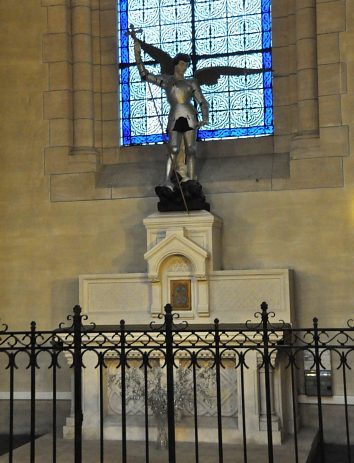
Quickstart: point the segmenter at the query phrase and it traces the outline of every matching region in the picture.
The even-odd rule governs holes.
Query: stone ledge
[[[282,190],[303,189],[326,188],[334,188],[343,187],[344,182],[343,177],[343,171],[342,158],[314,158],[310,159],[304,159],[292,160],[290,164],[290,177],[285,179],[283,178],[274,178],[272,182],[272,191]]]
[[[108,188],[96,188],[96,175],[93,173],[79,173],[77,174],[72,174],[52,175],[50,185],[50,197],[52,202],[81,201],[111,199],[111,190]]]
[[[349,156],[349,127],[345,125],[329,127],[324,127],[320,129],[320,136],[311,135],[295,137],[292,141],[290,154],[292,159],[317,158],[336,157]]]
[[[259,191],[271,191],[271,181],[273,177],[285,178],[289,177],[289,156],[285,154],[266,154],[255,156],[247,156],[229,157],[217,156],[205,158],[201,153],[197,160],[198,179],[203,186],[206,194],[230,192]],[[166,156],[160,152],[161,146],[157,146],[158,152],[152,156],[148,156],[145,163],[145,158],[136,156],[134,162],[121,162],[117,164],[103,166],[97,176],[97,187],[102,188],[112,188],[112,198],[143,197],[155,197],[154,187],[162,182],[164,178]]]
[[[99,158],[98,153],[90,152],[85,152],[74,154],[70,154],[71,147],[65,146],[61,147],[49,147],[45,148],[45,175],[71,173],[87,173],[91,172],[93,173],[97,171]]]
[[[328,127],[321,132],[322,137],[302,137],[292,141],[296,149],[291,154],[291,161],[289,154],[284,153],[276,154],[272,153],[255,156],[203,156],[203,153],[198,153],[197,165],[198,179],[203,186],[206,195],[225,193],[268,191],[274,190],[343,187],[342,151],[336,155],[334,140],[338,141],[341,137],[348,145],[348,131],[346,126]],[[163,147],[159,145],[141,153],[137,150],[132,160],[127,154],[115,153],[120,162],[114,164],[102,166],[95,176],[98,167],[98,155],[94,153],[81,153],[70,155],[69,147],[61,147],[47,148],[45,155],[45,169],[47,174],[64,174],[54,176],[52,180],[52,201],[63,201],[155,197],[155,187],[163,182],[165,171],[165,156]]]
[[[165,162],[161,161],[142,163],[120,163],[116,165],[106,166],[97,174],[97,186],[100,188],[112,188],[112,198],[145,197],[155,197],[155,187],[163,181],[165,168]]]
[[[42,5],[43,7],[54,6],[61,6],[63,5],[68,6],[70,2],[70,0],[42,0],[41,6]]]
[[[198,160],[199,180],[203,186],[206,194],[214,193],[270,190],[273,164],[273,155],[267,154],[257,156],[230,158],[214,157],[206,160],[202,158]],[[283,175],[288,175],[285,171]]]

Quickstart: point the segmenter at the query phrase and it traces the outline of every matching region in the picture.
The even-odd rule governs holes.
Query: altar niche
[[[174,312],[179,312],[183,313],[183,317],[192,318],[193,316],[193,312],[199,304],[198,297],[198,282],[193,273],[193,265],[191,261],[184,256],[179,254],[167,257],[161,265],[158,280],[151,284],[157,286],[157,290],[161,295],[163,301],[171,302]]]
[[[152,214],[143,221],[147,231],[147,251],[144,256],[148,266],[148,277],[151,283],[151,291],[152,297],[151,312],[152,316],[157,316],[166,304],[171,303],[174,311],[183,313],[184,318],[208,317],[210,313],[209,302],[209,275],[212,270],[219,267],[220,263],[221,233],[221,220],[215,216],[205,211],[199,211],[188,214],[182,213]]]

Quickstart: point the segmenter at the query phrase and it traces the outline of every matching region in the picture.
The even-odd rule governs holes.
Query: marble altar
[[[292,273],[290,269],[228,270],[222,268],[222,219],[206,211],[188,212],[153,213],[144,220],[147,237],[145,259],[147,263],[147,273],[80,275],[80,304],[89,320],[101,325],[118,324],[122,318],[128,324],[146,324],[163,312],[164,306],[174,298],[178,306],[175,311],[190,324],[212,322],[217,317],[222,323],[244,323],[248,320],[252,320],[262,301],[266,299],[277,320],[293,323],[292,288]],[[263,376],[264,372],[257,352],[252,352],[248,359],[248,369],[244,372],[247,427],[249,442],[263,443],[267,441]],[[287,394],[289,379],[281,366],[282,358],[274,360],[276,367],[271,373],[273,437],[275,444],[280,444],[285,433],[291,431],[292,415]],[[224,392],[223,399],[224,443],[242,442],[242,417],[240,412],[239,370],[227,369],[223,372]],[[84,438],[97,438],[99,434],[99,383],[98,370],[94,368],[96,361],[93,357],[91,362],[87,358],[83,375],[83,397],[84,411],[83,432]],[[117,398],[119,382],[117,369],[108,368],[105,378],[105,418],[104,435],[106,439],[119,439],[121,434],[120,425],[120,413]],[[144,429],[140,419],[142,405],[136,400],[128,404],[128,440],[140,440],[144,439]],[[210,442],[217,439],[215,413],[209,406],[208,415],[201,416],[199,441]],[[193,438],[191,419],[186,406],[183,419],[176,421],[176,440],[189,441]],[[70,438],[73,434],[73,418],[68,417],[63,436]],[[157,428],[153,418],[151,424],[151,438],[156,439]],[[206,409],[205,404],[200,403],[200,410]]]

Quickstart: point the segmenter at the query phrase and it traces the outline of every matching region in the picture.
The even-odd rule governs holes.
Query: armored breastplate
[[[173,79],[169,84],[166,90],[168,102],[172,105],[189,103],[192,97],[192,88],[188,80],[182,79],[184,80],[177,80]]]

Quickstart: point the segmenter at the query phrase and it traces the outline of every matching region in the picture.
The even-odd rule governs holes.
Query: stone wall
[[[141,220],[157,209],[152,187],[163,177],[163,147],[118,148],[118,113],[116,92],[115,7],[113,0],[15,0],[2,0],[0,9],[4,27],[0,30],[2,49],[0,65],[2,165],[1,175],[1,318],[14,328],[27,326],[35,318],[42,328],[57,326],[78,300],[78,275],[94,273],[144,272],[145,231]],[[255,139],[200,142],[199,175],[213,212],[223,218],[223,269],[293,268],[295,273],[295,301],[298,323],[307,325],[315,315],[324,324],[341,324],[352,316],[352,257],[354,210],[353,142],[354,70],[353,64],[354,0],[273,0],[275,136]]]

